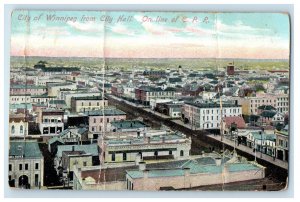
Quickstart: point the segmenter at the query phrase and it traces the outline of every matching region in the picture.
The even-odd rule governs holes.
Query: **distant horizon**
[[[215,58],[211,57],[203,58],[192,58],[194,57],[188,58],[169,57],[162,58],[164,57],[154,58],[156,57],[138,57],[134,58],[130,57],[98,57],[80,56],[20,56],[12,55],[9,57],[21,57],[19,58],[26,57],[45,58],[82,58],[101,59],[206,59],[229,60],[284,60],[288,61],[291,59],[289,58],[281,58],[283,59],[277,58]]]

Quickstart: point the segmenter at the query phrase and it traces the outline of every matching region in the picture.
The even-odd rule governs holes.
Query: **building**
[[[8,172],[9,176],[9,185],[12,187],[16,187],[36,189],[43,187],[44,177],[44,158],[42,154],[36,141],[15,141],[11,140],[9,148],[9,168]]]
[[[289,137],[288,124],[285,128],[279,131],[277,130],[275,130],[276,140],[276,158],[280,159],[281,160],[288,161],[289,157]]]
[[[10,90],[10,94],[13,95],[27,94],[34,95],[41,95],[47,93],[47,87],[45,86],[31,85],[27,85],[21,84],[19,85],[11,85]]]
[[[58,136],[55,136],[48,140],[48,149],[52,154],[56,154],[58,145],[70,145],[87,143],[89,139],[88,138],[88,129],[86,128],[68,128],[60,133]]]
[[[165,88],[156,87],[146,86],[142,86],[140,87],[135,89],[135,98],[138,102],[143,104],[144,105],[149,106],[150,104],[150,100],[153,99],[174,99],[176,90],[177,89],[169,87]]]
[[[253,97],[249,97],[237,98],[238,102],[238,104],[242,105],[242,110],[244,115],[258,115],[260,110],[259,107],[268,105],[274,107],[278,112],[283,113],[287,113],[289,110],[289,98],[287,94],[281,94],[277,95],[271,94],[257,94],[257,95]]]
[[[94,165],[98,165],[100,164],[99,157],[99,153],[97,144],[90,144],[86,145],[58,145],[57,148],[57,152],[54,159],[54,165],[56,169],[59,176],[62,177],[66,177],[69,179],[72,174],[74,165],[76,164],[76,165],[81,167]]]
[[[172,118],[181,118],[182,112],[183,103],[174,103],[170,102],[168,103],[158,103],[156,106],[156,110],[159,112],[171,117]]]
[[[60,173],[62,173],[62,177],[65,184],[73,182],[73,173],[75,165],[80,169],[80,168],[93,165],[92,160],[92,155],[91,153],[87,153],[84,151],[75,151],[71,150],[73,151],[63,151],[62,154],[62,158],[61,169]]]
[[[126,120],[126,113],[118,109],[114,108],[105,108],[107,109],[102,109],[93,111],[89,111],[85,113],[89,118],[89,131],[94,134],[98,134],[104,132],[113,130],[111,128],[111,123],[114,121]]]
[[[11,104],[15,104],[28,103],[31,101],[31,94],[13,94],[15,95],[10,95],[10,99],[9,103]]]
[[[57,135],[63,131],[64,129],[64,121],[63,123],[64,117],[64,112],[63,110],[49,109],[41,109],[43,110],[39,111],[37,123],[39,124],[39,128],[42,136],[50,136]]]
[[[71,111],[74,112],[82,112],[98,110],[100,109],[108,106],[108,102],[107,99],[104,99],[100,96],[88,96],[86,97],[72,97],[71,100]]]
[[[65,83],[49,83],[47,84],[48,90],[48,96],[54,96],[60,99],[59,97],[60,93],[60,90],[68,89],[69,90],[76,90],[77,88],[77,87],[76,83],[71,82],[67,82]]]
[[[227,66],[226,71],[227,69],[227,75],[231,75],[229,76],[234,75],[235,71],[235,67],[233,63],[229,63]]]
[[[145,70],[143,73],[144,76],[159,78],[160,78],[166,75],[166,72],[162,70]]]
[[[251,162],[238,160],[234,163],[229,160],[225,161],[219,157],[214,158],[210,157],[203,157],[201,158],[193,159],[186,161],[178,162],[177,166],[155,167],[151,166],[149,169],[142,161],[137,169],[126,170],[126,186],[127,190],[140,190],[155,191],[169,189],[173,190],[182,189],[188,189],[201,186],[230,183],[258,179],[263,179],[265,176],[265,168],[255,162]]]
[[[165,131],[163,134],[157,135],[141,134],[136,137],[126,138],[128,137],[123,138],[119,137],[113,138],[105,138],[99,140],[99,146],[102,152],[101,156],[102,155],[105,163],[128,162],[135,161],[137,157],[145,160],[168,159],[177,159],[186,157],[190,155],[191,143],[191,139],[187,137],[183,134],[173,132],[169,132]]]
[[[250,131],[252,132],[248,132],[246,136],[247,138],[247,146],[254,149],[255,152],[255,150],[268,155],[275,157],[276,153],[275,151],[276,149],[276,135],[272,134],[268,134],[264,132],[260,131]]]
[[[9,120],[9,136],[12,137],[18,137],[23,138],[27,136],[28,136],[28,123],[25,119],[25,115],[24,117],[13,117],[10,114],[11,118]]]
[[[218,129],[220,128],[220,124],[222,119],[221,116],[220,104],[214,103],[202,103],[186,102],[183,106],[183,108],[182,117],[185,123],[190,123],[192,127],[196,130],[209,129]],[[223,111],[223,118],[227,117],[242,116],[242,109],[240,105],[234,104],[224,104],[222,105]]]
[[[289,112],[289,95],[287,94],[277,94],[276,97],[276,107],[274,107],[278,110],[277,111],[284,114]]]

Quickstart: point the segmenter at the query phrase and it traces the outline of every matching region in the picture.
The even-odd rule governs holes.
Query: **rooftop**
[[[190,105],[197,107],[202,108],[220,108],[220,104],[218,103],[196,103],[187,101],[187,102],[184,103]],[[223,108],[232,107],[241,107],[241,105],[231,104],[227,103],[223,103],[222,106]]]
[[[38,144],[36,141],[10,141],[9,156],[12,157],[16,156],[18,157],[22,157],[24,154],[24,158],[39,158],[43,157]]]
[[[82,97],[72,97],[72,99],[77,100],[103,100],[102,96],[86,96]],[[103,99],[106,100],[108,99]]]
[[[138,120],[124,120],[122,121],[117,121],[111,122],[111,125],[118,129],[135,129],[144,127],[148,127],[147,125],[142,122]]]
[[[118,109],[114,108],[105,108],[107,109],[102,109],[90,111],[85,112],[86,115],[91,116],[103,116],[101,115],[108,116],[124,115],[126,115],[126,113]]]
[[[212,173],[222,173],[225,166],[229,172],[247,171],[252,170],[260,170],[261,168],[260,166],[250,162],[236,163],[222,163],[221,166],[217,166],[214,159],[210,157],[204,157],[202,162],[198,161],[202,158],[194,160],[186,160],[182,165],[177,167],[161,168],[149,168],[148,164],[147,166],[148,172],[148,177],[151,178],[161,177],[184,176],[185,174],[185,169],[189,169],[191,174]],[[129,176],[133,178],[143,178],[144,176],[144,171],[143,171],[136,169],[134,170],[128,170],[126,171]],[[229,158],[225,160],[226,161],[230,160],[229,159]]]
[[[96,144],[90,144],[88,145],[58,145],[57,150],[56,156],[58,157],[62,157],[62,152],[69,151],[73,151],[73,147],[74,147],[74,151],[83,151],[88,154],[92,154],[93,156],[97,156],[99,154],[98,149],[98,145]]]

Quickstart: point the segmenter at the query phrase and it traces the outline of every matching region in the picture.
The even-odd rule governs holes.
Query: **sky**
[[[275,13],[206,13],[184,12],[111,12],[89,11],[37,11],[15,10],[11,16],[11,56],[38,56],[61,57],[101,57],[124,58],[233,58],[266,59],[289,59],[290,31],[289,18],[287,14]]]

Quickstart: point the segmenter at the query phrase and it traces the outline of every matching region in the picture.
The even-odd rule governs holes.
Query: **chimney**
[[[139,170],[141,171],[145,171],[146,169],[146,162],[142,161],[143,162],[139,162]]]
[[[221,158],[215,158],[215,162],[216,166],[221,166],[222,160]]]
[[[183,167],[184,173],[185,178],[186,177],[190,176],[190,168],[189,167],[185,167],[184,169]]]

